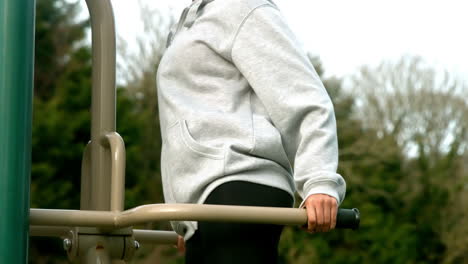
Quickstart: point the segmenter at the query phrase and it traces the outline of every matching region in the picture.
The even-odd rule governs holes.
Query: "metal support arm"
[[[123,140],[121,136],[116,132],[112,132],[105,135],[101,140],[102,145],[106,147],[110,148],[111,156],[111,180],[110,203],[111,211],[123,211],[124,207],[125,180],[125,145]]]
[[[136,240],[141,243],[156,244],[176,244],[178,235],[172,231],[165,231],[147,230],[133,229],[133,235]],[[73,228],[68,226],[30,226],[30,236],[51,237],[57,237],[64,238],[68,237]]]
[[[287,225],[304,225],[307,221],[307,215],[305,209],[285,208],[218,205],[180,204],[153,204],[141,206],[121,212],[74,210],[36,209],[30,209],[31,234],[37,236],[66,236],[73,226],[104,228],[108,230],[118,229],[144,223],[162,221],[206,221],[229,222],[257,223]],[[145,230],[133,230],[133,237],[143,243],[176,243],[177,236],[174,232]],[[337,228],[347,228],[358,229],[360,220],[360,215],[358,209],[339,209],[337,217]]]
[[[145,205],[121,212],[78,210],[36,209],[30,209],[30,221],[31,225],[53,226],[72,226],[95,227],[120,228],[149,222],[166,221],[211,221],[226,222],[263,223],[289,225],[300,225],[306,223],[307,219],[305,209],[259,207],[243,206],[209,205],[189,204],[152,204],[150,205]]]

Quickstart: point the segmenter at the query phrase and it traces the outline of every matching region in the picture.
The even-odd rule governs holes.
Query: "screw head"
[[[72,241],[69,239],[67,238],[63,240],[63,246],[64,250],[69,251],[71,250],[72,246]]]
[[[134,246],[137,251],[140,247],[140,246],[139,242],[135,240],[134,242]]]

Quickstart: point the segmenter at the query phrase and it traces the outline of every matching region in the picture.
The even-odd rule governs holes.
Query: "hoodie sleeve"
[[[305,200],[309,195],[321,193],[335,197],[339,205],[344,200],[346,185],[344,179],[337,173],[338,157],[338,148],[335,115],[332,103],[318,75],[301,46],[277,9],[270,5],[263,5],[253,9],[243,21],[236,34],[233,41],[231,56],[233,62],[247,80],[266,108],[274,124],[280,132],[287,155],[294,169],[294,179],[298,193]]]

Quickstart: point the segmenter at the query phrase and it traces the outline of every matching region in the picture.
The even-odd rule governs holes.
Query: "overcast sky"
[[[362,65],[375,65],[384,60],[395,60],[405,54],[422,56],[436,67],[443,67],[468,81],[468,0],[392,0],[388,1],[378,0],[276,0],[288,22],[308,51],[320,57],[324,65],[327,75],[348,76],[356,71]],[[116,19],[117,33],[128,41],[130,46],[137,35],[142,33],[140,19],[139,6],[135,0],[112,0]],[[140,0],[152,7],[159,9],[164,13],[178,18],[183,8],[191,3],[191,0]]]

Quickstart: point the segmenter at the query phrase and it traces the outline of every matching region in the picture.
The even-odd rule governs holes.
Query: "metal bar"
[[[281,225],[298,225],[306,223],[307,219],[306,213],[304,209],[268,207],[233,206],[217,205],[182,204],[154,204],[140,206],[133,209],[122,212],[71,210],[31,209],[30,216],[30,221],[32,225],[65,226],[108,227],[117,228],[124,227],[151,222],[176,220],[195,221],[239,222],[250,223],[283,224]]]
[[[92,76],[91,129],[91,145],[90,174],[88,174],[89,184],[85,185],[83,191],[83,206],[90,210],[94,210],[107,211],[111,210],[111,168],[110,149],[101,144],[101,140],[107,134],[115,131],[116,125],[116,97],[115,80],[116,58],[116,47],[114,17],[112,7],[110,0],[86,0],[90,15],[92,36]],[[89,243],[90,246],[81,263],[111,263],[111,258],[107,249],[99,250],[99,242],[105,237],[92,237]],[[80,213],[74,217],[82,219],[84,214]],[[103,218],[96,215],[96,220]]]
[[[110,147],[111,157],[111,190],[110,195],[111,211],[123,211],[124,207],[125,181],[125,147],[124,142],[121,136],[116,132],[110,132],[103,138],[102,142],[106,147]]]
[[[114,225],[116,214],[108,211],[76,210],[68,210],[46,209],[30,209],[30,225],[49,226],[67,226],[74,227],[72,226],[93,227],[114,227]]]
[[[134,229],[136,230],[133,230],[134,237],[139,243],[156,244],[177,244],[178,237],[177,233],[176,233],[172,231],[162,231],[144,230],[140,230]]]
[[[29,192],[30,179],[32,106],[33,85],[34,43],[35,0],[0,0],[0,7],[0,138],[0,263],[27,263],[28,258]]]
[[[133,209],[127,210],[117,215],[115,219],[115,226],[120,227],[128,226],[156,221],[205,221],[228,222],[251,223],[282,224],[280,225],[297,225],[306,223],[307,219],[306,211],[303,209],[268,207],[240,206],[221,205],[179,204],[153,204],[140,206]]]
[[[49,237],[62,237],[60,238],[67,237],[72,229],[73,228],[66,226],[30,226],[29,232],[30,236]]]
[[[83,153],[81,171],[81,180],[80,203],[80,209],[83,210],[88,210],[92,207],[90,206],[91,188],[91,173],[90,169],[91,157],[91,140],[85,147]]]
[[[92,83],[92,107],[91,140],[91,175],[90,210],[110,210],[110,201],[111,171],[109,155],[109,150],[104,147],[100,144],[101,140],[107,133],[115,131],[115,121],[116,97],[115,84],[116,50],[114,17],[110,0],[86,0],[91,19],[93,64]]]
[[[136,240],[141,243],[158,244],[176,244],[178,235],[172,231],[165,231],[147,230],[133,229],[133,235]],[[69,236],[72,228],[68,226],[30,226],[30,236],[58,237],[63,238]]]

